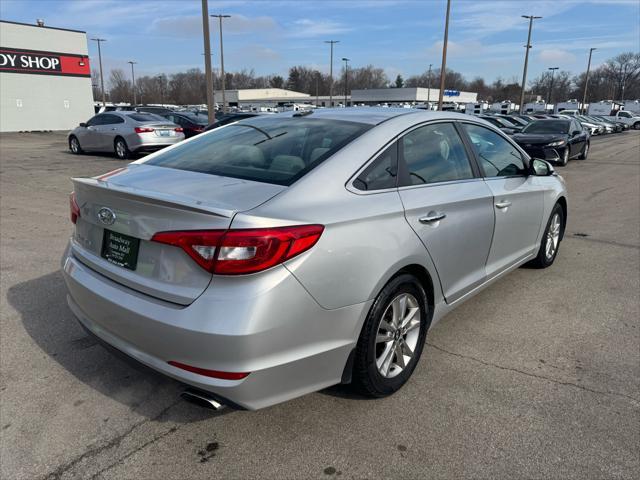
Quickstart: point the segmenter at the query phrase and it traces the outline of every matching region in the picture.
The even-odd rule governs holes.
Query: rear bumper
[[[277,267],[257,275],[232,278],[220,277],[191,305],[183,307],[149,297],[114,282],[89,268],[67,252],[63,258],[63,274],[69,291],[68,300],[69,306],[84,328],[118,350],[138,361],[177,380],[214,394],[247,409],[261,408],[339,383],[348,357],[356,342],[370,302],[332,310],[322,309],[284,267]],[[169,360],[208,369],[229,372],[252,372],[243,380],[224,380],[199,375],[168,365]]]
[[[153,152],[180,142],[185,139],[184,133],[174,137],[160,137],[152,136],[147,134],[149,138],[146,138],[140,135],[131,135],[126,141],[131,152]]]

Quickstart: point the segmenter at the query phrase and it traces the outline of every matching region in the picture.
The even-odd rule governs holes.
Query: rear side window
[[[120,123],[124,123],[124,119],[116,115],[106,114],[101,116],[101,119],[100,124],[103,125],[116,124]]]
[[[402,186],[434,183],[467,179],[473,178],[473,172],[463,144],[454,126],[448,122],[420,127],[410,132],[400,139],[400,157],[404,164],[405,175],[401,182]]]
[[[500,135],[489,129],[481,126],[469,124],[463,124],[466,131],[474,147],[480,164],[484,171],[485,177],[492,177],[526,175],[526,170],[525,165],[521,155],[517,148],[511,144]]]
[[[353,186],[359,190],[367,191],[387,189],[396,187],[397,183],[397,143],[395,142],[383,151],[358,177],[353,183]]]
[[[147,164],[288,186],[347,144],[369,129],[370,125],[354,122],[307,118],[287,117],[258,117],[214,130],[178,147],[161,153],[147,162]]]

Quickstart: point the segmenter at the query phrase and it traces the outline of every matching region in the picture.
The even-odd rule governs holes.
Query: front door
[[[437,270],[443,293],[447,302],[453,302],[483,282],[486,278],[485,265],[490,248],[494,225],[493,196],[488,186],[478,175],[470,161],[468,153],[453,123],[445,122],[423,125],[409,132],[399,139],[399,170],[400,176],[399,191],[405,210],[405,217],[412,228],[423,242]]]
[[[543,190],[533,176],[528,176],[526,164],[519,150],[503,136],[486,127],[468,123],[462,124],[473,145],[486,184],[493,194],[493,213],[495,217],[495,226],[492,244],[486,265],[487,275],[490,277],[512,266],[535,252],[538,246],[538,235],[541,227],[543,207]]]

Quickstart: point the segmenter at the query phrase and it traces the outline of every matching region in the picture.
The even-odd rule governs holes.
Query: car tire
[[[560,166],[564,167],[568,164],[570,156],[570,148],[568,145],[563,151],[563,152],[562,156],[558,162]]]
[[[557,255],[563,235],[564,229],[565,216],[562,206],[556,203],[549,217],[540,245],[539,251],[537,256],[533,261],[529,262],[531,266],[538,268],[547,268],[553,264]]]
[[[409,274],[400,274],[389,281],[376,298],[366,319],[355,350],[351,384],[362,394],[373,397],[384,397],[392,394],[402,387],[410,377],[421,355],[429,325],[429,303],[424,289],[417,278]]]
[[[72,153],[76,155],[80,155],[80,154],[84,153],[80,145],[80,143],[77,137],[72,135],[69,139],[69,148]]]
[[[590,142],[586,142],[581,153],[577,158],[580,160],[586,160],[588,156],[588,154],[590,147]]]
[[[119,159],[123,160],[130,159],[131,153],[125,140],[121,137],[117,137],[114,142],[114,150],[116,155]]]
[[[633,124],[633,128],[636,130],[640,130],[640,122],[636,122]]]

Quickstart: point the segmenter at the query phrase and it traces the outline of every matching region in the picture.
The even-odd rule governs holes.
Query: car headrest
[[[265,168],[265,159],[262,151],[258,147],[251,145],[233,145],[230,150],[231,160],[230,158],[230,163],[240,166],[250,166],[258,168]]]
[[[330,150],[330,148],[320,147],[316,148],[314,148],[311,152],[309,159],[310,163],[314,162],[317,159],[328,151]]]
[[[270,166],[270,169],[282,172],[292,173],[296,173],[304,169],[306,166],[304,162],[300,157],[291,155],[277,155],[273,160]]]

